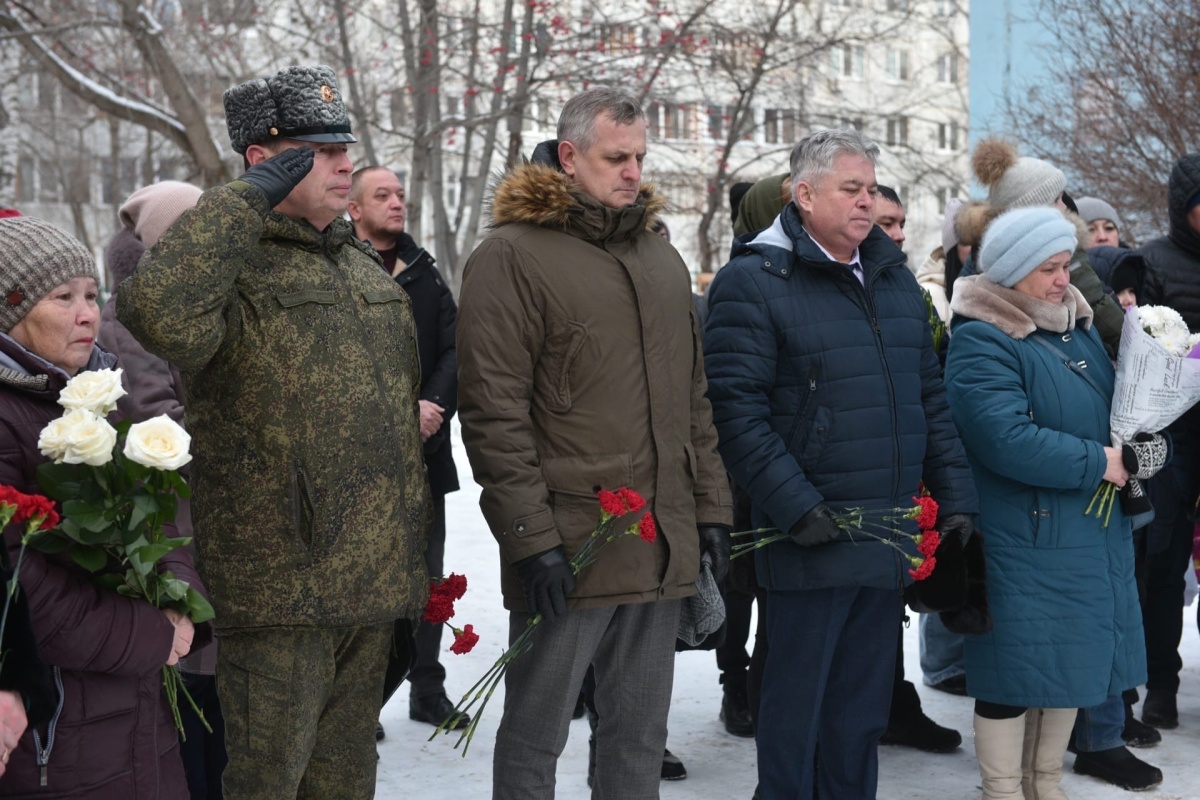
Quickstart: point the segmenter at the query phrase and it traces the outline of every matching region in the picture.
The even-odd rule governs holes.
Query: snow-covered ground
[[[662,783],[663,799],[749,800],[757,783],[754,740],[728,736],[718,718],[721,693],[712,652],[681,653],[677,659],[668,746],[684,763],[689,774],[684,781]],[[380,716],[388,735],[379,745],[380,761],[376,797],[387,800],[436,797],[446,793],[475,800],[491,796],[491,754],[503,702],[502,687],[491,700],[465,759],[453,746],[458,734],[427,741],[434,728],[407,719],[407,687],[402,687]],[[456,624],[472,623],[482,639],[473,652],[463,656],[444,653],[448,692],[454,701],[487,670],[505,648],[507,617],[499,597],[498,551],[478,508],[478,494],[455,427],[455,453],[463,489],[447,497],[447,570],[468,576],[469,592],[457,605]],[[915,617],[905,635],[906,674],[917,683],[927,713],[941,724],[956,727],[964,736],[963,748],[949,755],[934,755],[903,748],[881,747],[879,793],[881,800],[979,798],[979,781],[971,733],[972,701],[921,686],[918,659],[918,628]],[[1166,779],[1158,789],[1138,796],[1163,800],[1200,800],[1200,649],[1194,605],[1185,610],[1182,687],[1179,697],[1180,728],[1164,732],[1162,745],[1136,753],[1163,770]],[[587,722],[573,721],[571,735],[559,764],[557,797],[561,800],[586,800]],[[1069,771],[1073,757],[1068,754],[1063,788],[1073,800],[1105,800],[1130,797],[1127,792]]]

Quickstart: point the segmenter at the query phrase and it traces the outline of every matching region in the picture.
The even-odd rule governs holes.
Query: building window
[[[655,139],[659,138],[661,133],[661,125],[662,105],[657,101],[653,101],[647,106],[645,111],[647,120],[647,132],[649,137]]]
[[[946,187],[940,187],[935,192],[935,196],[937,207],[937,213],[944,216],[947,205],[951,196],[951,190]]]
[[[907,12],[909,9],[909,4],[908,0],[887,0],[887,10],[895,12]]]
[[[687,105],[669,105],[664,107],[665,117],[663,135],[665,139],[688,139],[691,127],[690,110]]]
[[[955,151],[959,150],[959,127],[957,122],[938,123],[938,148],[942,150]]]
[[[764,121],[764,139],[767,144],[788,144],[797,141],[797,113],[795,109],[787,109],[769,108],[765,110]]]
[[[903,116],[888,117],[886,129],[886,144],[889,146],[908,146],[908,118]]]
[[[832,75],[860,79],[864,77],[865,48],[861,45],[836,45],[830,48]]]
[[[895,49],[889,47],[886,52],[886,71],[888,79],[896,81],[908,81],[910,77],[909,62],[909,50]]]
[[[941,83],[958,83],[958,53],[949,53],[939,56],[937,63],[937,80]]]

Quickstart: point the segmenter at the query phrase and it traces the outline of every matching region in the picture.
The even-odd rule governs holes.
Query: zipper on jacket
[[[48,763],[53,749],[57,726],[64,704],[65,695],[60,668],[56,666],[53,669],[54,682],[58,696],[58,702],[54,713],[47,726],[46,744],[43,749],[40,733],[35,729],[31,732],[35,746],[37,763],[39,770],[39,786],[44,787],[48,786]]]
[[[889,405],[891,424],[893,451],[893,484],[890,499],[894,506],[898,501],[901,462],[895,387],[887,357],[876,307],[868,284],[872,283],[878,271],[872,271],[871,275],[865,276],[865,283],[859,285],[865,299],[865,306],[869,321],[875,334],[877,347],[888,389]]]
[[[784,446],[790,451],[811,409],[815,405],[819,371],[815,364],[810,367],[808,378],[808,394],[800,405]]]

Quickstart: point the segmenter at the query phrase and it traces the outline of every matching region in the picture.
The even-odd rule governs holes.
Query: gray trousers
[[[566,744],[571,717],[589,664],[595,667],[596,683],[595,703],[600,722],[597,731],[597,768],[592,795],[593,800],[654,800],[658,799],[662,756],[666,741],[680,603],[676,600],[572,611],[557,621],[540,623],[533,637],[532,648],[511,664],[506,673],[504,711],[496,737],[493,771],[493,800],[551,800],[555,795],[556,764]],[[525,629],[529,614],[510,612],[510,643]]]

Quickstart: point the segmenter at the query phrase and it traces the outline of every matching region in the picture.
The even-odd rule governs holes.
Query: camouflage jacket
[[[118,293],[118,318],[152,352],[177,365],[183,373],[193,445],[193,523],[201,573],[210,591],[221,630],[264,626],[359,625],[421,615],[428,584],[422,555],[432,511],[418,425],[419,365],[410,303],[403,291],[380,269],[377,256],[354,237],[350,223],[338,218],[323,233],[269,209],[261,192],[243,181],[210,190],[151,249]]]

